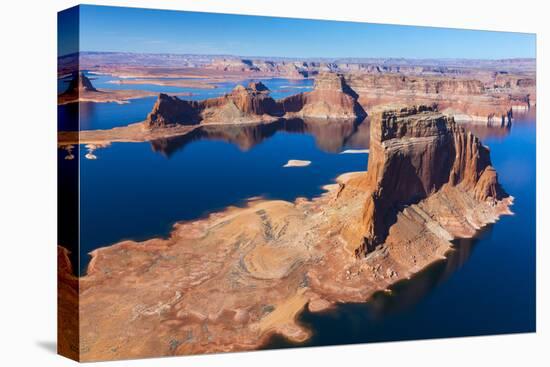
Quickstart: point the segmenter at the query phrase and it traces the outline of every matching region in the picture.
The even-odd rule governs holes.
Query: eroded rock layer
[[[507,196],[498,182],[496,172],[491,165],[489,151],[476,136],[455,123],[453,118],[444,115],[427,106],[415,106],[382,112],[371,119],[370,155],[364,189],[371,193],[366,203],[363,215],[364,239],[356,250],[356,254],[365,254],[374,250],[376,246],[384,242],[390,227],[395,221],[399,212],[405,207],[417,203],[438,191],[445,185],[460,186],[462,190],[471,193],[476,200],[495,203]]]
[[[280,103],[285,115],[314,118],[356,118],[366,116],[366,112],[357,101],[358,95],[350,88],[341,74],[331,73],[321,73],[316,77],[313,91],[303,93],[283,99]]]
[[[513,117],[513,112],[521,112],[527,110],[536,104],[535,80],[531,77],[494,73],[473,74],[469,77],[463,77],[423,75],[415,75],[384,73],[347,73],[345,77],[347,84],[359,95],[358,101],[367,111],[377,107],[387,108],[391,104],[430,104],[437,103],[441,111],[453,115],[458,122],[467,122],[490,126],[509,126]]]

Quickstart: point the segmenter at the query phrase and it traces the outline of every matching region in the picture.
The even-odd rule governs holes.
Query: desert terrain
[[[513,199],[500,184],[487,147],[464,124],[505,132],[514,124],[514,116],[536,108],[535,70],[533,60],[394,60],[390,59],[336,60],[245,59],[232,56],[124,55],[95,53],[82,55],[79,69],[139,79],[122,83],[140,85],[146,77],[154,84],[205,87],[226,80],[238,81],[230,93],[196,101],[161,92],[145,120],[105,130],[59,131],[58,145],[71,155],[74,145],[86,145],[95,149],[114,143],[151,142],[153,149],[163,149],[164,139],[178,137],[184,145],[193,134],[208,134],[249,147],[257,143],[254,128],[279,124],[292,119],[303,119],[305,128],[314,133],[327,125],[343,131],[368,118],[369,150],[349,150],[342,153],[369,153],[364,172],[349,172],[326,184],[325,193],[312,199],[280,200],[250,199],[244,207],[228,207],[196,220],[175,223],[168,238],[153,238],[143,241],[122,241],[94,250],[85,276],[76,276],[65,246],[59,243],[60,326],[67,331],[59,346],[84,361],[250,350],[260,348],[275,334],[297,343],[310,339],[312,331],[297,321],[301,311],[322,312],[343,303],[368,301],[373,295],[439,261],[452,251],[454,239],[474,237],[481,228],[512,212]],[[118,101],[149,96],[151,92],[118,90],[105,97],[80,72],[68,91],[59,96],[59,103]],[[312,90],[276,99],[262,81],[269,78],[314,79]],[[60,61],[60,76],[72,72],[75,60],[68,57]],[[224,126],[241,126],[245,134],[235,137],[224,132]],[[301,169],[312,162],[293,159],[288,161],[289,169]]]

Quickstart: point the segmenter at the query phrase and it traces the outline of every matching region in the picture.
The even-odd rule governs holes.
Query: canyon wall
[[[146,123],[148,128],[158,128],[176,124],[191,125],[198,124],[201,120],[200,113],[200,103],[195,101],[182,100],[175,96],[170,96],[161,92],[152,110],[147,117]]]
[[[491,126],[509,126],[513,118],[513,112],[521,112],[527,110],[536,104],[536,95],[534,79],[527,77],[512,76],[486,72],[478,72],[478,74],[468,74],[457,77],[450,75],[439,76],[429,75],[418,75],[362,73],[350,73],[345,76],[346,82],[359,96],[357,101],[368,111],[379,107],[385,108],[393,104],[430,104],[437,103],[441,111],[454,116],[456,121]]]
[[[463,94],[474,95],[483,93],[484,89],[483,83],[479,80],[462,78],[457,79],[449,77],[418,77],[399,74],[367,74],[351,74],[347,75],[346,80],[351,87],[358,92],[363,91],[375,92],[386,91],[396,92],[405,91],[410,93],[425,94]]]

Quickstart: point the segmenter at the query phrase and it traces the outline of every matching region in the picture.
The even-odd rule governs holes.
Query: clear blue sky
[[[127,8],[91,6],[80,6],[80,51],[111,51],[163,53],[229,54],[244,56],[311,57],[337,58],[342,57],[392,57],[415,58],[469,58],[488,59],[526,57],[535,57],[535,34],[530,34],[437,28],[281,18],[248,16]],[[61,55],[68,52],[60,48]]]

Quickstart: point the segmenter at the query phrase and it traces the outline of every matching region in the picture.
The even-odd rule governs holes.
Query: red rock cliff
[[[174,96],[169,96],[161,93],[146,121],[146,128],[158,128],[177,124],[186,125],[215,122],[219,123],[232,122],[261,121],[263,116],[277,116],[279,112],[275,100],[269,96],[269,89],[261,82],[256,83],[252,82],[246,87],[239,85],[229,93],[223,96],[202,101],[194,101],[182,100]]]
[[[375,116],[371,122],[370,154],[367,173],[362,186],[371,193],[364,206],[362,225],[363,241],[355,248],[356,255],[369,253],[385,240],[389,228],[395,220],[397,213],[407,206],[416,203],[440,190],[446,185],[458,186],[463,190],[470,193],[475,200],[496,202],[506,195],[498,182],[496,172],[491,165],[489,151],[476,136],[456,124],[453,119],[435,111],[431,107],[417,106],[397,110],[385,111]]]
[[[330,73],[320,74],[315,83],[314,91],[298,94],[276,101],[269,95],[269,90],[262,82],[252,82],[246,87],[238,85],[229,93],[223,96],[202,101],[187,101],[161,94],[147,118],[145,126],[150,129],[179,124],[185,125],[215,123],[233,123],[271,121],[280,117],[310,117],[328,119],[354,119],[366,116],[366,113],[357,101],[357,95],[346,83],[342,75]]]
[[[198,102],[192,101],[182,100],[174,96],[169,96],[161,92],[152,110],[147,117],[146,122],[146,126],[149,128],[158,128],[176,124],[190,125],[197,124],[201,121],[200,111],[201,107]]]
[[[303,93],[285,98],[280,103],[285,114],[301,117],[320,118],[337,118],[352,119],[366,116],[366,112],[357,101],[358,96],[349,86],[346,82],[342,74],[330,73],[320,73],[316,78],[313,91]]]

